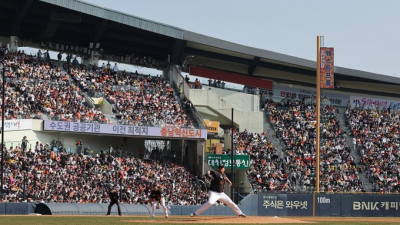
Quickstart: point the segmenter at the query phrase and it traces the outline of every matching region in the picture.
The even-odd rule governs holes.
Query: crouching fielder
[[[158,210],[158,203],[159,205],[160,203],[164,210],[165,217],[168,218],[168,212],[167,208],[165,204],[165,200],[163,196],[162,197],[162,193],[157,184],[154,184],[151,192],[149,197],[150,203],[152,207],[152,211],[151,216],[154,217],[155,217],[155,212],[156,206]]]
[[[225,181],[230,186],[232,185],[231,181],[228,179],[224,173],[225,169],[223,165],[219,165],[218,170],[218,172],[214,171],[208,171],[206,175],[208,178],[212,179],[209,192],[208,193],[208,201],[201,206],[200,208],[190,215],[191,217],[199,215],[210,207],[218,201],[219,201],[227,205],[233,210],[235,214],[241,217],[246,217],[235,203],[222,191],[224,191]]]

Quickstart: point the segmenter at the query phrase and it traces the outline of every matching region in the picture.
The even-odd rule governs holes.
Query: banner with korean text
[[[334,48],[329,47],[321,47],[320,49],[321,53],[320,68],[320,80],[321,88],[334,88]]]
[[[207,155],[207,162],[212,168],[216,168],[220,165],[222,164],[223,165],[227,168],[231,168],[231,155],[217,154],[211,154]],[[250,156],[248,155],[234,155],[234,168],[237,169],[249,169],[250,167]]]
[[[369,97],[355,96],[351,96],[350,99],[351,107],[354,108],[371,109],[376,110],[389,109],[396,110],[400,110],[400,101],[384,99],[375,98]]]
[[[27,130],[31,130],[32,128],[32,119],[18,119],[16,120],[5,120],[4,123],[4,130],[7,131]],[[1,123],[1,119],[0,121]]]
[[[207,129],[201,129],[177,128],[172,126],[156,127],[139,126],[127,125],[105,124],[85,123],[75,122],[57,121],[53,121],[45,120],[44,123],[43,130],[48,131],[75,132],[82,133],[103,134],[122,135],[139,136],[160,137],[183,138],[203,139],[207,139]]]
[[[300,100],[304,98],[307,99],[312,99],[314,103],[316,98],[316,92],[314,88],[314,90],[302,89],[291,87],[290,87],[275,85],[274,88],[273,92],[273,96],[276,98],[284,98],[288,97],[293,99]],[[337,94],[328,93],[325,93],[321,94],[321,102],[324,104],[327,100],[327,104],[331,104],[335,106],[339,106],[346,107],[349,100],[349,96]]]

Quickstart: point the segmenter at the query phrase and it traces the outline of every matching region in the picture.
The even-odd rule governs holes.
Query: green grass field
[[[245,224],[247,225],[252,223],[218,223],[218,219],[225,219],[222,217],[218,218],[198,217],[193,218],[173,216],[167,219],[160,216],[160,217],[154,219],[149,217],[125,216],[120,217],[114,216],[109,217],[101,216],[0,216],[0,225],[48,225],[52,224],[59,225],[99,225],[133,224],[152,224],[156,225],[167,224],[191,224],[196,225],[205,224],[209,225],[226,224],[234,225]],[[334,225],[377,224],[400,224],[400,219],[396,218],[371,218],[371,219],[376,221],[368,221],[370,218],[352,218],[350,219],[356,221],[346,221],[347,218],[294,218],[297,220],[302,220],[295,223],[274,223],[272,217],[259,217],[261,221],[256,224],[266,224],[270,225],[277,224],[313,224]],[[231,217],[227,219],[235,220],[236,218]],[[236,222],[246,221],[244,220],[240,220]],[[294,219],[290,217],[286,219]],[[339,221],[344,219],[345,221]]]

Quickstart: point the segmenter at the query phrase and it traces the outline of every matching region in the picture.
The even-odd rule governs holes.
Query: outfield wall
[[[257,195],[252,194],[245,197],[238,205],[244,213],[251,216],[317,216],[364,217],[396,217],[400,216],[400,194],[387,195],[377,193],[359,194],[288,194],[265,193]],[[52,215],[106,215],[108,204],[96,204],[88,203],[84,204],[66,203],[42,203],[38,204],[30,203],[0,203],[0,215],[9,214],[23,214],[36,213]],[[150,215],[151,210],[150,205],[139,205],[121,204],[121,210],[123,215]],[[234,214],[230,208],[226,206],[212,206],[201,215],[211,215],[232,216]],[[171,215],[189,215],[201,206],[198,205],[192,206],[178,206],[170,205],[170,211]],[[112,209],[112,214],[117,215],[117,209],[115,205]],[[157,209],[157,215],[163,215],[162,209]]]
[[[395,194],[391,195],[379,194],[380,193],[372,194],[314,194],[273,194],[266,193],[258,195],[258,215],[261,216],[331,216],[352,217],[395,217],[400,216],[400,195]]]

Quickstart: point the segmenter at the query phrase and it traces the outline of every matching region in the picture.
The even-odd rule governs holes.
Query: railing
[[[190,88],[189,84],[186,83],[183,76],[180,72],[177,66],[171,66],[171,70],[169,71],[170,81],[176,92],[180,95],[180,99],[182,99],[182,94],[187,98],[185,99],[190,99]],[[190,109],[186,109],[185,112],[187,112],[192,118],[196,123],[198,128],[202,129],[206,129],[206,126],[202,117],[199,113],[194,107],[192,103]],[[180,92],[180,89],[182,89],[182,92]]]

